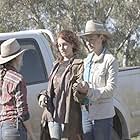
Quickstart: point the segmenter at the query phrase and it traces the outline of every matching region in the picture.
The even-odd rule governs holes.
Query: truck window
[[[41,52],[39,48],[38,43],[37,44],[36,40],[32,39],[18,39],[19,44],[23,47],[21,48],[27,49],[27,52],[26,50],[23,56],[23,65],[21,71],[21,72],[23,75],[25,79],[27,84],[29,85],[37,83],[40,83],[48,81],[48,77],[44,62],[42,57]]]
[[[23,65],[20,72],[22,73],[26,81],[27,85],[35,84],[44,82],[48,81],[48,77],[47,73],[43,59],[39,46],[36,40],[31,38],[26,38],[28,39],[17,39],[19,43],[22,47],[23,48],[28,50],[26,51],[25,52],[23,56]],[[0,45],[3,41],[6,41],[4,40],[2,41],[0,41]]]

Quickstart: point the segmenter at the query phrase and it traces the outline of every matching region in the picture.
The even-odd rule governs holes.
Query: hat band
[[[19,50],[7,56],[3,56],[1,55],[2,58],[5,58],[16,54],[20,52],[21,51],[21,47]]]

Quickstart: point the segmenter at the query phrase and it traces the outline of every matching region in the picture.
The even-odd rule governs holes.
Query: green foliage
[[[30,29],[47,28],[51,30],[55,34],[63,29],[68,29],[72,30],[76,32],[84,31],[84,28],[87,20],[92,19],[101,21],[106,24],[109,21],[113,25],[109,28],[112,32],[113,36],[110,45],[110,49],[113,53],[118,59],[120,63],[120,66],[129,66],[140,65],[138,58],[140,58],[139,54],[140,48],[139,42],[140,35],[139,30],[140,26],[140,1],[138,0],[79,0],[60,0],[62,1],[54,0],[3,0],[5,1],[0,0],[0,32],[7,32],[23,30]],[[136,38],[135,43],[131,38],[132,34],[135,34]],[[124,58],[127,58],[125,63]]]

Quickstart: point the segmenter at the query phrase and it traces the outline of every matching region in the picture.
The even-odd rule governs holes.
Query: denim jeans
[[[88,111],[82,109],[82,119],[83,133],[83,139],[86,140],[93,140],[93,122],[92,121],[88,119]]]
[[[56,122],[48,122],[48,125],[51,139],[54,140],[60,140],[61,139],[64,128],[64,124],[60,124]]]
[[[27,140],[27,133],[25,129],[21,123],[18,124],[18,128],[16,122],[13,122],[7,121],[5,122],[0,122],[0,140]]]
[[[88,111],[82,110],[82,121],[84,136],[84,140],[111,140],[112,131],[113,123],[113,118],[109,118],[105,119],[97,120],[92,121],[88,119]]]
[[[56,122],[48,122],[48,125],[50,134],[51,140],[83,140],[82,137],[82,135],[80,134],[72,133],[72,135],[69,134],[72,132],[68,132],[72,130],[69,129],[69,125],[65,124],[60,124]]]

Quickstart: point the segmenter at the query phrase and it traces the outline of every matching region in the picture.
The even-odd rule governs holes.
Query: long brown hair
[[[59,32],[57,36],[57,41],[58,39],[58,38],[62,38],[63,39],[67,42],[73,45],[73,51],[74,55],[78,54],[78,53],[80,49],[80,45],[77,35],[73,32],[69,30],[63,30]],[[58,49],[58,44],[56,40],[56,49],[57,53],[58,57],[57,55],[59,61],[63,61],[63,58],[60,53]]]

